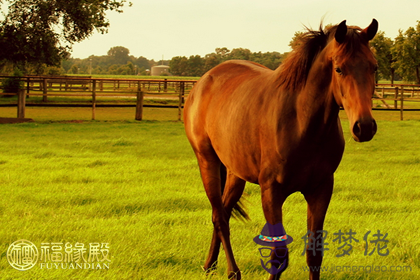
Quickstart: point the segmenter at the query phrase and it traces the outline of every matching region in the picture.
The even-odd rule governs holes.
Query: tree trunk
[[[394,84],[395,69],[393,68],[391,68],[391,86],[395,85]]]

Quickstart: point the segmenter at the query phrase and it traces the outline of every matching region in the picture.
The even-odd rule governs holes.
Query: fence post
[[[397,106],[398,100],[399,88],[397,87],[395,87],[395,91],[394,102],[394,109],[396,109],[399,107]]]
[[[18,92],[18,103],[17,114],[17,118],[25,118],[25,112],[26,98],[26,94],[24,89],[19,89]]]
[[[95,120],[96,116],[96,80],[93,79],[92,82],[92,120]]]
[[[400,100],[401,104],[400,107],[401,105],[400,112],[400,120],[403,120],[403,109],[404,93],[404,88],[405,87],[401,86],[401,96]]]
[[[182,111],[182,107],[184,95],[185,86],[184,82],[180,82],[179,100],[178,109],[178,121],[181,121]]]
[[[26,85],[27,94],[31,93],[30,92],[30,78],[28,77],[26,78],[27,86]]]
[[[136,111],[135,120],[141,121],[143,116],[143,105],[144,95],[141,87],[141,83],[142,82],[138,81],[137,88],[137,96]]]
[[[47,78],[43,78],[43,97],[42,101],[45,102],[47,102]]]

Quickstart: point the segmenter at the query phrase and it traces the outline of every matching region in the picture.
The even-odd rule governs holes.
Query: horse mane
[[[299,91],[306,83],[309,72],[318,54],[323,50],[334,35],[337,29],[338,25],[323,28],[322,21],[319,30],[317,31],[305,27],[307,31],[297,37],[293,51],[289,53],[284,62],[279,67],[278,82],[280,86],[289,91],[294,92]],[[350,56],[360,44],[363,39],[360,35],[361,28],[354,26],[348,26],[346,40],[343,44],[340,44],[339,51],[345,55]]]

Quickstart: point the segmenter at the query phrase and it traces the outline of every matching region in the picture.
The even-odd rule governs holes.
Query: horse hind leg
[[[249,217],[245,211],[242,207],[240,200],[244,190],[246,182],[233,174],[228,169],[226,183],[222,198],[226,213],[227,217],[228,224],[233,213],[235,218],[245,219],[249,220]],[[228,279],[241,279],[241,274],[238,268],[237,271],[230,269],[228,274],[230,278]],[[231,259],[227,258],[229,268],[236,266],[233,258]]]
[[[246,212],[242,207],[240,200],[244,190],[246,182],[233,174],[229,171],[222,165],[221,166],[222,187],[222,199],[225,212],[228,224],[230,219],[232,215],[236,218],[247,220],[249,220],[249,217]],[[209,255],[205,265],[209,265],[213,264],[211,268],[215,269],[217,264],[217,259],[220,248],[221,241],[217,233],[214,229]]]
[[[212,274],[217,268],[218,261],[217,261],[220,250],[221,239],[220,239],[216,230],[217,229],[214,229],[210,248],[209,253],[207,259],[203,268],[207,275]],[[221,189],[221,193],[223,194],[226,182],[226,169],[224,165],[220,163],[220,175]]]
[[[209,273],[216,269],[218,256],[220,249],[220,244],[222,243],[225,251],[228,264],[228,275],[229,279],[241,279],[241,275],[238,267],[235,261],[230,241],[229,219],[234,208],[241,209],[237,204],[243,192],[245,186],[245,182],[229,172],[226,173],[225,167],[219,161],[217,165],[212,161],[207,161],[201,163],[199,163],[203,181],[207,195],[212,206],[213,211],[212,220],[214,225],[213,236],[208,257],[203,269]],[[208,163],[213,162],[213,164]]]

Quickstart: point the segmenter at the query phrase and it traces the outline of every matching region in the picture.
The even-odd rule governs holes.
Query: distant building
[[[170,67],[166,65],[156,65],[158,66],[153,66],[151,69],[151,76],[165,76],[170,75],[169,70]]]

